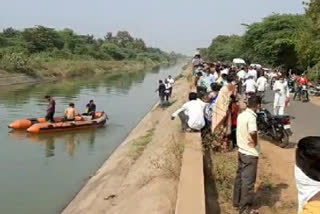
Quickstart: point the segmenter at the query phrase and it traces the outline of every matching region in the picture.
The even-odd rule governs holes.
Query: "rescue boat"
[[[32,126],[33,125],[39,123],[45,123],[46,121],[46,119],[44,118],[31,118],[27,119],[19,119],[9,124],[8,127],[12,129],[19,130],[25,130]],[[61,117],[57,117],[53,119],[55,120],[53,121],[58,122],[62,122],[63,120],[63,118]]]
[[[64,121],[52,123],[50,122],[38,123],[34,124],[30,127],[26,131],[33,134],[56,132],[68,131],[82,129],[96,128],[101,127],[105,124],[107,119],[108,119],[107,115],[103,112],[97,112],[93,120],[92,116],[88,116],[82,115],[81,120],[69,121]]]

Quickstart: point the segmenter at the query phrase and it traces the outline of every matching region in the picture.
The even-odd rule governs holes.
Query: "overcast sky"
[[[1,9],[0,16],[0,29],[11,26],[20,29],[37,25],[42,25],[61,29],[66,28],[70,28],[81,34],[94,34],[95,36],[102,37],[109,31],[115,32],[119,30],[126,30],[136,37],[140,37],[144,39],[147,45],[161,48],[168,51],[174,51],[190,55],[199,47],[207,47],[210,43],[212,38],[220,34],[240,34],[244,32],[244,27],[239,23],[250,23],[261,20],[264,17],[273,13],[302,13],[303,9],[302,0],[193,0],[195,1],[187,0],[57,0],[51,1],[47,0],[0,0]]]

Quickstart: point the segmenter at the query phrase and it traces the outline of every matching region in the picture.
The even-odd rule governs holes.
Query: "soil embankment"
[[[106,61],[90,60],[86,61],[84,60],[80,61],[64,60],[66,61],[48,62],[46,63],[35,71],[25,73],[17,72],[9,72],[0,69],[0,87],[3,86],[14,85],[18,84],[39,82],[50,81],[54,81],[66,78],[83,77],[91,77],[91,79],[93,75],[102,75],[107,73],[124,72],[135,72],[153,68],[161,65],[161,63],[156,63],[152,61],[145,62],[135,61]]]
[[[171,121],[171,114],[185,102],[189,88],[188,80],[186,82],[186,70],[174,86],[173,95],[168,106],[163,110],[156,106],[150,111],[125,140],[82,189],[62,213],[67,214],[94,213],[106,213],[110,214],[121,213],[125,214],[129,213],[133,214],[150,213],[173,214],[175,209],[177,189],[183,148],[183,135],[180,131],[179,120]]]

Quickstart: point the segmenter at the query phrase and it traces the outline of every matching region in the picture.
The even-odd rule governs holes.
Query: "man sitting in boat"
[[[74,121],[76,116],[78,116],[79,115],[76,109],[75,110],[75,106],[74,103],[70,103],[68,108],[66,109],[64,113],[64,117],[65,121]]]
[[[94,120],[94,118],[96,110],[96,106],[93,100],[90,100],[88,104],[86,106],[86,112],[84,112],[88,115],[91,115]]]

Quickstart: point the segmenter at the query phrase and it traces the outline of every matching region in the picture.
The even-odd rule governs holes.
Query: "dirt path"
[[[180,166],[183,147],[183,134],[178,130],[180,129],[179,120],[171,121],[171,115],[185,100],[189,89],[189,85],[184,76],[174,85],[174,95],[172,99],[171,105],[164,110],[156,107],[151,111],[145,117],[131,133],[128,137],[88,182],[63,212],[65,214],[86,214],[90,213],[127,214],[157,213],[166,214],[174,213],[178,180],[180,172]]]
[[[286,111],[286,113],[294,117],[291,124],[294,135],[290,138],[290,147],[283,149],[274,144],[269,141],[261,141],[262,151],[259,166],[259,177],[257,197],[258,204],[261,208],[261,213],[279,213],[283,214],[290,213],[297,213],[297,195],[294,175],[295,153],[295,148],[298,141],[305,136],[315,135],[319,135],[319,122],[320,120],[319,107],[311,103],[304,103],[297,101],[291,101],[291,105]],[[272,105],[273,96],[269,93],[267,97],[269,103],[267,106],[271,111]]]
[[[286,148],[281,148],[274,142],[269,139],[260,139],[261,149],[262,152],[259,160],[258,173],[258,177],[256,185],[256,196],[255,205],[259,210],[261,214],[293,214],[297,213],[297,194],[294,175],[295,153],[296,143],[302,138],[309,135],[319,135],[319,124],[320,118],[319,109],[319,105],[314,105],[315,100],[320,101],[316,98],[310,103],[304,103],[296,101],[292,101],[290,107],[285,111],[295,118],[291,121],[292,129],[294,133],[290,140],[290,145]],[[232,197],[233,185],[237,161],[237,151],[224,154],[213,154],[213,167],[212,172],[213,176],[211,200],[212,209],[210,214],[235,214],[239,213],[232,208]],[[268,92],[266,96],[267,103],[265,107],[272,111],[273,97],[272,93]]]

